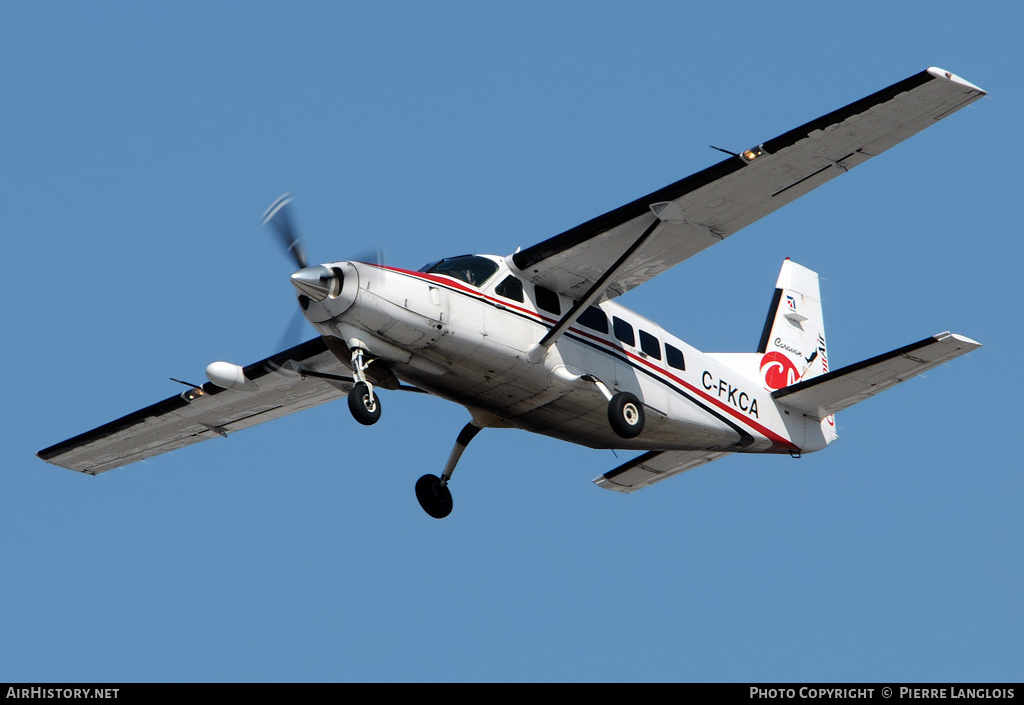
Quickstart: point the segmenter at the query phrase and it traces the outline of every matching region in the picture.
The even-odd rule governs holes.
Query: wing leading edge
[[[253,391],[227,390],[208,382],[38,452],[39,457],[55,465],[93,475],[205,440],[222,436],[345,396],[351,385],[348,371],[330,351],[322,338],[317,338],[243,368],[245,377],[256,384]]]
[[[660,221],[657,231],[635,252],[630,262],[605,283],[604,299],[622,294],[927,127],[987,94],[982,89],[942,69],[931,68],[730,158],[509,257],[528,279],[576,300],[582,297],[601,277],[610,262],[615,262],[652,225]]]

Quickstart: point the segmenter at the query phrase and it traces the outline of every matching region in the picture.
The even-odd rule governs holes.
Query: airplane
[[[415,483],[416,497],[427,515],[441,520],[452,512],[451,478],[467,445],[483,428],[517,428],[593,448],[643,451],[640,455],[594,479],[600,487],[627,494],[734,453],[802,454],[821,450],[837,439],[835,414],[918,374],[981,347],[972,339],[947,331],[846,367],[830,369],[817,273],[788,259],[782,265],[759,343],[753,352],[703,353],[614,299],[987,94],[953,73],[932,67],[752,148],[730,154],[725,160],[548,239],[507,256],[466,255],[441,259],[415,271],[360,260],[309,264],[290,215],[292,200],[286,193],[265,212],[263,222],[276,232],[298,268],[291,276],[300,309],[319,336],[246,367],[220,360],[207,366],[208,381],[111,422],[37,452],[48,463],[94,475],[207,439],[219,437],[345,396],[357,423],[370,426],[381,418],[383,390],[433,394],[467,408],[471,419],[462,430],[440,475],[426,474]]]

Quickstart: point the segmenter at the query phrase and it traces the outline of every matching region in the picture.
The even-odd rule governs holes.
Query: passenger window
[[[539,286],[535,286],[536,303],[539,308],[553,314],[557,315],[561,314],[559,299],[556,293],[546,288]]]
[[[685,370],[685,362],[683,354],[680,350],[669,344],[666,344],[665,347],[667,364],[672,367],[681,370]]]
[[[618,340],[631,346],[635,346],[635,339],[634,330],[631,324],[617,317],[613,317],[613,331],[615,336]]]
[[[654,336],[641,329],[639,332],[640,344],[641,350],[650,357],[660,361],[662,357],[659,340]]]
[[[580,324],[584,326],[603,333],[608,333],[608,322],[606,314],[600,309],[594,306],[590,306],[577,319]]]
[[[512,275],[508,275],[495,289],[495,293],[500,296],[519,302],[524,302],[524,296],[522,282]]]

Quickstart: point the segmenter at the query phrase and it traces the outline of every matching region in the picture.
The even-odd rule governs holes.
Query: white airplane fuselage
[[[604,314],[605,326],[583,317],[539,356],[530,350],[561,317],[539,307],[533,287],[517,277],[522,286],[509,297],[497,292],[508,277],[518,275],[505,258],[488,256],[499,268],[478,286],[447,275],[352,262],[323,265],[342,274],[343,285],[322,301],[305,300],[305,314],[321,335],[345,344],[333,348],[343,363],[348,350],[360,348],[403,381],[468,408],[479,427],[515,427],[595,448],[801,453],[822,449],[836,437],[832,418],[820,422],[777,404],[761,378],[758,353],[704,354],[649,320],[610,300],[595,305]],[[642,435],[632,440],[618,436],[608,423],[608,399],[595,379],[612,392],[632,392],[642,401],[647,415]],[[557,304],[547,300],[544,307],[566,313],[574,302],[561,297]],[[633,334],[616,335],[613,320]]]

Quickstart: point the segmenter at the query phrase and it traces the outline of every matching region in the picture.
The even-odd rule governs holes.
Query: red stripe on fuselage
[[[570,331],[579,336],[587,338],[606,347],[611,351],[622,355],[681,385],[692,393],[733,417],[772,442],[774,446],[769,450],[782,452],[799,451],[798,447],[789,440],[745,415],[683,379],[615,343],[574,327],[570,327]],[[398,268],[378,265],[370,265],[388,271],[427,281],[475,298],[515,310],[539,322],[554,325],[559,320],[546,317],[536,312],[487,295],[447,276],[411,271]]]

